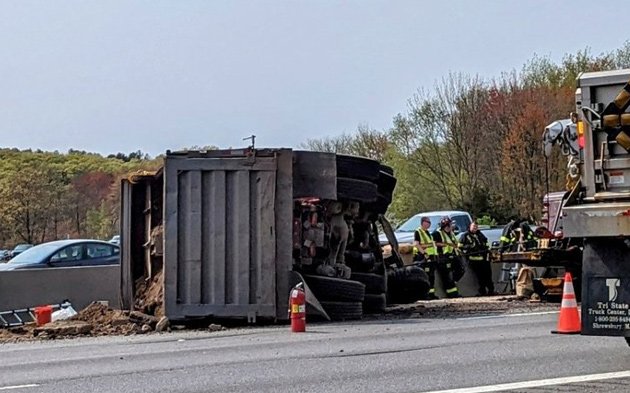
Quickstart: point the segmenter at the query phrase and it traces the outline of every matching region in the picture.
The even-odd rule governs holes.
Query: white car
[[[110,243],[118,245],[120,244],[120,237],[119,235],[115,235],[109,240],[109,244]]]

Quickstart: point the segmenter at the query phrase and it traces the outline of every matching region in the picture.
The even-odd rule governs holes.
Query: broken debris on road
[[[135,311],[130,312],[112,309],[96,301],[70,319],[52,322],[39,327],[33,323],[9,329],[0,329],[0,343],[49,339],[68,338],[86,336],[124,335],[143,334],[156,330],[159,320],[158,318]],[[166,329],[167,321],[162,321],[161,327],[162,331]]]
[[[38,327],[33,324],[7,329],[0,329],[0,343],[93,336],[124,335],[144,334],[152,332],[170,331],[169,321],[165,317],[159,318],[136,311],[126,311],[114,310],[100,303],[93,303],[68,320],[52,322],[43,326]],[[534,302],[514,296],[495,296],[493,297],[475,297],[426,301],[420,301],[410,304],[392,306],[387,308],[385,312],[364,317],[365,320],[383,320],[417,318],[452,318],[476,316],[553,311],[558,311],[558,303]],[[223,326],[211,323],[206,330],[212,332],[226,330]]]

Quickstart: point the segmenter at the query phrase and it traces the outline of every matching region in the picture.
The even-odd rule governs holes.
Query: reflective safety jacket
[[[451,255],[455,253],[455,247],[457,244],[457,240],[452,232],[448,233],[442,230],[438,230],[433,233],[433,238],[436,243],[442,243],[446,245],[442,246],[437,246],[438,254],[443,255]]]
[[[459,243],[460,243],[460,247],[469,260],[474,261],[479,260],[477,261],[485,260],[487,256],[488,248],[488,241],[481,231],[477,231],[476,233],[466,232],[460,236]]]
[[[500,240],[502,246],[513,245],[517,243],[519,239],[517,238],[515,230],[520,229],[521,233],[524,234],[523,239],[528,247],[534,246],[537,239],[534,233],[529,225],[525,220],[522,219],[518,220],[514,220],[509,222],[504,228],[501,235]]]
[[[431,244],[428,248],[424,248],[427,255],[432,256],[437,255],[437,250],[434,242],[431,236],[427,231],[420,227],[416,231],[420,240],[421,245]],[[413,251],[414,256],[420,252],[418,248],[414,246]]]

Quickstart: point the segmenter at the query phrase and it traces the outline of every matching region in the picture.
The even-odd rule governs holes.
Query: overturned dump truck
[[[413,274],[387,267],[403,264],[396,255],[386,263],[383,259],[378,240],[378,222],[393,236],[391,229],[383,216],[389,206],[396,183],[392,169],[375,161],[359,157],[286,149],[242,149],[232,150],[167,152],[163,167],[155,172],[137,173],[123,180],[121,222],[121,307],[178,320],[208,317],[284,320],[288,318],[288,297],[291,286],[304,281],[307,289],[307,313],[334,320],[359,318],[366,312],[385,309],[388,272],[394,280],[413,282]]]

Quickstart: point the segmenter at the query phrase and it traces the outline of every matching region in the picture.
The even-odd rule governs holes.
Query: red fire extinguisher
[[[292,289],[290,293],[289,304],[289,313],[291,321],[291,332],[305,332],[306,324],[306,302],[305,293],[303,287],[303,283],[300,283]]]

